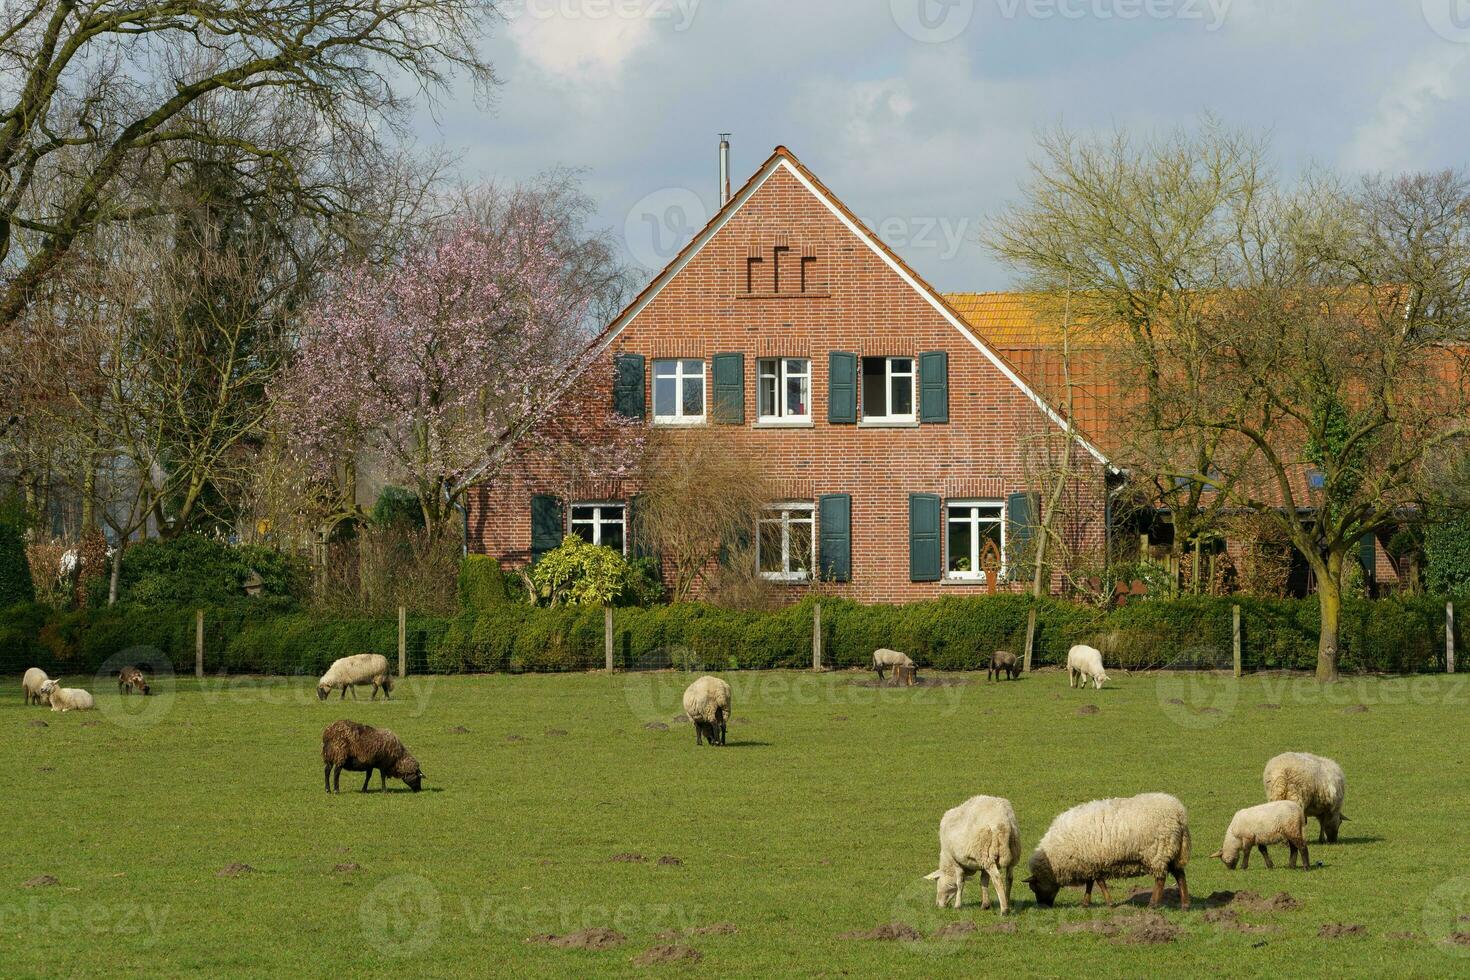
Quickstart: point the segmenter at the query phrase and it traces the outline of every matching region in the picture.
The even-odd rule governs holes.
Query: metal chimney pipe
[[[728,201],[730,197],[729,158],[729,133],[721,133],[719,148],[719,179],[720,185],[719,196],[720,206],[723,207]]]

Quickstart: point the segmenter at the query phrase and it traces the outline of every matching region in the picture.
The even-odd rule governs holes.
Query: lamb
[[[684,712],[695,726],[697,746],[706,741],[711,745],[725,746],[726,742],[726,728],[732,709],[731,689],[728,683],[718,678],[706,675],[691,683],[685,691],[682,699]]]
[[[989,680],[994,681],[999,679],[1002,673],[1007,674],[1011,680],[1017,679],[1021,673],[1021,666],[1016,656],[1012,653],[998,650],[993,653],[991,658],[987,676]]]
[[[1345,794],[1345,781],[1342,768],[1333,760],[1307,753],[1287,752],[1274,757],[1267,763],[1263,772],[1263,783],[1268,801],[1291,800],[1300,805],[1306,817],[1316,817],[1319,822],[1319,842],[1336,843],[1341,822],[1349,819],[1341,813]]]
[[[1030,876],[1026,879],[1041,906],[1051,907],[1061,887],[1084,883],[1083,907],[1090,906],[1093,883],[1100,884],[1105,902],[1112,903],[1106,878],[1151,875],[1155,883],[1148,907],[1155,908],[1162,899],[1166,876],[1172,873],[1178,885],[1181,909],[1189,909],[1190,900],[1184,871],[1190,856],[1190,838],[1185,807],[1175,797],[1162,793],[1146,793],[1134,797],[1098,800],[1076,806],[1055,817],[1029,861]]]
[[[136,667],[125,667],[119,673],[118,683],[120,693],[127,694],[135,690],[146,696],[150,693],[150,688],[141,670]]]
[[[58,680],[49,679],[41,686],[41,693],[53,712],[65,712],[71,710],[88,710],[95,707],[94,698],[90,693],[82,689],[61,688]]]
[[[380,688],[389,700],[393,684],[388,659],[380,654],[357,654],[336,660],[319,681],[317,691],[320,700],[325,700],[332,689],[341,688],[341,699],[344,699],[350,687],[356,700],[355,687],[369,684],[373,686],[372,697],[374,701]]]
[[[1095,689],[1100,689],[1109,678],[1104,671],[1101,652],[1093,647],[1080,644],[1071,647],[1068,653],[1066,667],[1070,687],[1076,687],[1079,679],[1084,690],[1089,679],[1093,682]]]
[[[872,668],[877,673],[879,680],[883,680],[885,668],[902,668],[915,669],[915,664],[905,653],[885,648],[879,648],[873,652]]]
[[[1011,802],[1002,798],[979,795],[946,812],[940,822],[939,836],[940,844],[939,868],[925,877],[937,881],[936,905],[942,908],[952,904],[954,908],[961,908],[963,884],[966,878],[980,872],[982,909],[990,909],[988,882],[994,886],[1001,915],[1006,915],[1009,909],[1014,867],[1020,859],[1020,842],[1018,826]]]
[[[33,667],[27,670],[23,676],[22,687],[25,704],[42,704],[43,700],[41,691],[43,686],[50,678],[41,668]]]
[[[342,719],[326,727],[322,734],[322,754],[326,792],[340,792],[340,775],[342,770],[366,772],[365,780],[361,792],[367,792],[374,769],[380,773],[382,790],[386,791],[386,779],[389,774],[405,782],[414,793],[421,789],[423,774],[417,761],[393,732]]]
[[[1290,867],[1295,867],[1298,851],[1302,856],[1302,871],[1310,870],[1310,861],[1305,836],[1305,814],[1300,805],[1292,800],[1280,800],[1238,810],[1229,824],[1220,850],[1211,855],[1220,859],[1229,869],[1234,870],[1238,860],[1243,869],[1248,869],[1251,847],[1258,847],[1268,869],[1274,867],[1267,849],[1269,843],[1286,843],[1290,849]]]

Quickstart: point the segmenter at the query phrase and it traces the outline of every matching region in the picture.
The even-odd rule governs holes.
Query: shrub
[[[611,605],[628,587],[632,573],[627,561],[620,552],[608,547],[591,544],[574,535],[568,535],[558,547],[544,554],[531,570],[531,578],[540,599],[552,605]]]
[[[425,525],[422,508],[419,499],[411,490],[396,486],[385,486],[380,493],[372,509],[370,517],[371,522],[379,527],[402,526],[419,529],[423,529]]]
[[[462,559],[458,580],[458,595],[460,608],[467,612],[480,612],[506,605],[510,599],[507,589],[506,578],[497,560],[491,556],[478,554],[468,554]]]
[[[23,522],[17,508],[11,507],[0,512],[0,608],[34,601],[35,594],[23,537]]]
[[[1426,563],[1426,585],[1431,592],[1459,596],[1470,594],[1470,514],[1426,526],[1424,537],[1424,548]]]
[[[172,539],[151,538],[128,547],[123,553],[118,599],[147,605],[224,603],[243,596],[245,583],[253,571],[262,579],[262,596],[299,596],[306,574],[301,560],[256,546],[232,546],[221,540],[194,534],[184,534]]]

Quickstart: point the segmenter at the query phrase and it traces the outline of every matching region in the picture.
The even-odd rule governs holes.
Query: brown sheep
[[[125,667],[120,671],[118,682],[120,694],[128,694],[135,690],[146,696],[150,694],[150,688],[141,670],[136,667]]]
[[[1021,666],[1014,654],[1007,651],[998,651],[993,652],[991,659],[987,676],[990,681],[999,680],[1001,673],[1007,674],[1011,680],[1017,679],[1021,672]]]
[[[373,727],[342,719],[331,724],[322,732],[322,757],[324,764],[324,778],[327,793],[340,792],[340,774],[342,770],[366,772],[362,793],[366,792],[374,770],[380,772],[382,789],[386,791],[386,779],[389,774],[405,782],[414,793],[420,790],[423,775],[418,763],[392,731]]]

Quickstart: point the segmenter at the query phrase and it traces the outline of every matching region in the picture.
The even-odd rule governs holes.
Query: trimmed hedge
[[[1231,662],[1231,604],[1242,606],[1243,659],[1248,669],[1312,669],[1317,658],[1317,601],[1198,597],[1145,601],[1108,612],[1056,600],[1007,595],[988,597],[949,597],[897,606],[868,605],[832,598],[821,599],[825,664],[840,667],[867,666],[874,648],[885,645],[906,651],[923,667],[979,670],[996,648],[1022,652],[1028,612],[1035,607],[1039,625],[1033,664],[1058,665],[1073,642],[1089,642],[1104,649],[1109,665],[1125,667],[1228,667]],[[509,604],[484,606],[453,618],[413,617],[407,622],[410,670],[442,673],[591,670],[603,665],[603,613],[598,607],[541,608]],[[812,598],[772,613],[746,613],[694,603],[618,610],[615,620],[615,661],[623,669],[699,666],[711,669],[802,668],[811,665]],[[206,610],[206,670],[236,673],[318,674],[336,657],[366,651],[396,656],[396,621],[328,617],[295,609],[287,600],[265,598],[211,605]],[[181,672],[192,672],[194,659],[194,607],[148,607],[124,603],[112,608],[59,613],[31,605],[15,606],[0,621],[0,642],[13,671],[32,664],[71,675],[93,672],[112,655],[136,646],[156,649]],[[1444,601],[1428,596],[1349,602],[1343,614],[1341,667],[1346,671],[1416,672],[1443,669]]]
[[[281,597],[302,594],[308,573],[302,560],[257,546],[231,545],[217,539],[196,534],[185,534],[173,539],[150,538],[124,549],[121,568],[119,598],[148,607],[188,603],[221,604],[245,596],[245,583],[253,571],[261,577],[263,595]]]

